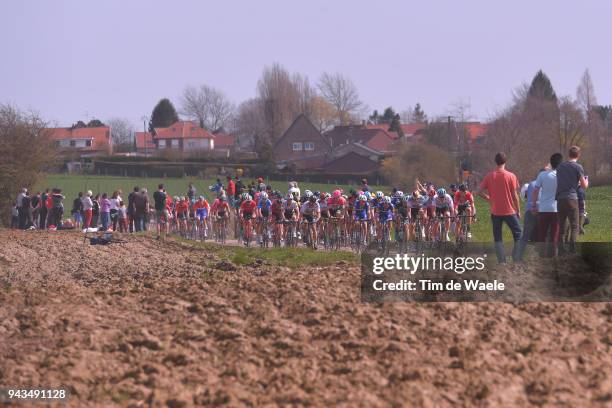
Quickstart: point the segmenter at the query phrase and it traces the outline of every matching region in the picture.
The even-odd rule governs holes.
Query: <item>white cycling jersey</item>
[[[433,201],[433,205],[437,208],[442,208],[447,207],[451,209],[453,208],[453,200],[449,194],[447,194],[442,198],[440,198],[437,194],[434,198]]]

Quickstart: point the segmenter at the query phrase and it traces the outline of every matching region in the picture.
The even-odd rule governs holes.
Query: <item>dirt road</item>
[[[282,406],[482,406],[610,406],[612,402],[612,304],[530,304],[517,306],[497,303],[367,304],[359,301],[360,274],[358,266],[342,265],[296,270],[265,263],[237,267],[217,253],[175,242],[160,242],[144,237],[128,237],[126,243],[98,246],[85,245],[78,234],[59,232],[20,232],[0,230],[0,386],[66,386],[71,393],[67,406]]]

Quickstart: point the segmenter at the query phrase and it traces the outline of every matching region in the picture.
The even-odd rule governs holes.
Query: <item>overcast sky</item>
[[[0,102],[37,110],[44,118],[66,127],[78,119],[124,117],[138,125],[141,115],[148,115],[159,98],[169,97],[179,109],[179,95],[187,85],[209,84],[221,89],[236,103],[255,95],[256,82],[265,66],[277,61],[291,71],[299,71],[315,81],[324,70],[348,75],[356,83],[362,99],[374,110],[391,105],[399,112],[419,101],[430,116],[445,113],[456,100],[469,101],[475,118],[486,119],[509,102],[512,90],[532,77],[540,67],[549,75],[558,95],[574,94],[584,69],[590,69],[599,103],[612,104],[612,1],[572,2],[572,7],[557,1],[361,1],[355,0],[245,1],[124,1],[43,1],[9,0],[0,2],[0,52]]]

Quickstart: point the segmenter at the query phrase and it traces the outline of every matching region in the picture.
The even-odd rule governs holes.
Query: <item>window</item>
[[[90,147],[92,146],[92,142],[91,140],[87,140],[86,143],[86,147]]]
[[[304,145],[304,150],[307,151],[314,151],[314,143],[312,142],[305,142]]]
[[[70,140],[70,147],[75,147],[76,145],[76,141],[74,140]]]
[[[302,143],[293,143],[292,146],[292,150],[295,151],[301,151],[302,149]]]
[[[176,148],[179,147],[179,140],[177,139],[172,139],[172,147]]]

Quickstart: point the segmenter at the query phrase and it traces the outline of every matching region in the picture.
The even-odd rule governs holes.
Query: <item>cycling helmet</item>
[[[242,200],[247,201],[251,199],[251,196],[247,193],[243,193],[241,197],[242,197]]]
[[[334,198],[338,198],[342,196],[342,192],[338,189],[333,191],[333,196]]]
[[[418,190],[414,190],[412,193],[412,195],[414,198],[418,198],[421,194],[422,193]]]
[[[321,193],[320,191],[316,191],[312,194],[316,197],[318,197],[322,194]]]
[[[316,202],[317,198],[315,195],[311,195],[309,198],[309,201],[313,203]]]
[[[179,201],[180,199],[180,197],[178,196],[174,196],[173,199],[175,201]]]
[[[466,192],[467,190],[467,186],[465,184],[461,184],[460,186],[459,184],[459,190],[462,192]]]
[[[444,197],[446,194],[446,190],[443,188],[441,188],[437,190],[437,193],[438,197]]]
[[[357,190],[356,192],[354,189],[351,189],[350,191],[350,195],[353,196],[358,196]]]
[[[260,184],[264,182],[264,179],[261,177],[260,176],[257,180],[258,183]]]
[[[364,193],[363,191],[363,194],[366,198],[368,200],[372,199],[370,198],[372,197],[370,192],[369,191],[365,191]]]
[[[311,197],[314,194],[309,190],[305,190],[304,195],[306,199],[307,197],[307,199]]]
[[[204,195],[200,195],[199,198],[201,200],[205,200],[206,199]]]
[[[258,190],[261,192],[266,190],[266,185],[262,183],[261,182],[258,186]]]
[[[389,203],[387,204],[391,204],[391,198],[387,196],[383,197],[384,202]]]
[[[404,194],[403,192],[398,190],[398,191],[395,192],[395,197],[400,198],[401,198],[405,195]]]
[[[326,199],[330,197],[330,194],[326,192],[322,192],[320,196],[322,199]]]
[[[340,196],[346,200],[348,199],[348,196],[344,195]]]
[[[359,201],[367,201],[368,198],[367,197],[365,194],[361,194],[360,196],[359,194]]]
[[[293,196],[291,193],[288,193],[285,198],[286,198],[287,201],[292,201],[294,197]]]
[[[455,184],[451,184],[450,183],[449,188],[452,191],[456,191],[457,189],[457,185]]]
[[[410,196],[411,195],[405,195],[403,198],[403,200],[407,202],[408,200],[409,202]]]
[[[263,190],[260,194],[260,199],[264,200],[268,199],[268,194],[264,191]]]
[[[384,193],[381,191],[377,191],[376,194],[376,198],[378,198],[379,199],[384,197]]]

